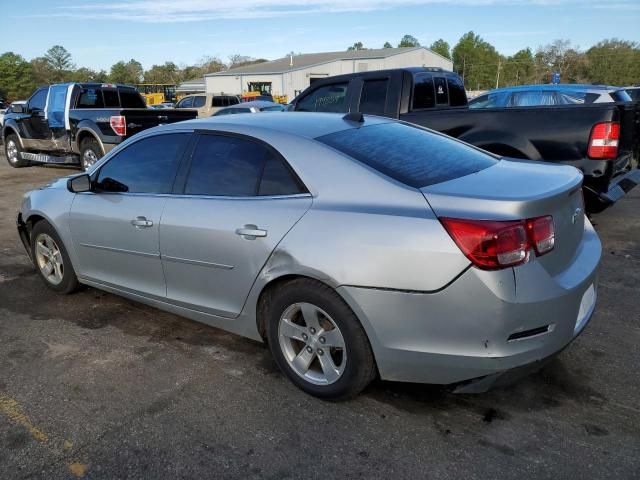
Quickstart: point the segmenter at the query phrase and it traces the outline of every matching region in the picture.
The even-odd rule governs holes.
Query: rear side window
[[[414,82],[413,102],[412,107],[415,110],[419,109],[434,108],[435,106],[435,97],[433,79],[431,75],[416,75]]]
[[[282,164],[282,160],[263,144],[242,138],[220,135],[201,135],[195,150],[185,188],[185,194],[217,196],[239,196],[278,195],[300,193],[300,188],[286,166]]]
[[[228,105],[235,105],[240,103],[239,99],[237,97],[233,96],[229,96],[228,98],[227,96]]]
[[[181,134],[160,135],[146,138],[132,144],[111,158],[100,170],[97,181],[98,187],[104,191],[157,194],[170,193],[176,173],[178,163],[182,155],[189,134]]]
[[[204,96],[195,96],[193,100],[193,107],[196,108],[200,108],[205,106],[206,97]]]
[[[346,100],[348,83],[341,83],[322,86],[313,91],[301,99],[296,106],[296,111],[328,112],[341,113],[346,111]]]
[[[454,107],[467,105],[467,101],[466,92],[463,84],[460,78],[456,77],[447,77],[447,82],[449,94],[450,106]]]
[[[227,104],[225,101],[225,97],[218,96],[214,96],[212,99],[212,107],[223,107],[227,105]]]
[[[388,83],[389,83],[388,79],[384,79],[380,80],[372,80],[364,81],[360,100],[359,111],[366,114],[380,115],[384,115],[387,95]]]
[[[436,103],[439,105],[445,105],[449,104],[449,97],[446,83],[446,79],[443,77],[434,77],[434,83],[436,98]]]
[[[142,97],[138,92],[133,89],[120,89],[119,92],[120,96],[121,108],[146,108],[146,103]]]
[[[115,89],[103,89],[102,91],[103,95],[104,103],[105,108],[120,108],[120,102],[117,90]]]
[[[345,130],[320,137],[316,139],[342,152],[389,177],[415,188],[419,188],[450,180],[474,173],[494,165],[498,161],[491,156],[455,140],[414,127],[399,123],[386,123]]]
[[[80,93],[77,104],[77,108],[81,109],[86,108],[104,108],[104,104],[103,100],[102,93],[99,89],[95,88],[83,88]]]
[[[557,104],[555,91],[526,91],[524,92],[514,92],[512,95],[508,105],[510,107],[519,107],[536,106],[553,105]]]

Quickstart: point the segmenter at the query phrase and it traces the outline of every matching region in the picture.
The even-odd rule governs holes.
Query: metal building
[[[221,72],[205,74],[206,92],[211,93],[220,93],[241,95],[251,91],[266,91],[275,96],[286,95],[290,101],[315,80],[347,73],[395,68],[420,66],[431,67],[439,67],[452,71],[453,65],[452,61],[424,47],[410,47],[404,48],[369,49],[364,50],[303,54],[283,58],[267,62],[240,67]]]

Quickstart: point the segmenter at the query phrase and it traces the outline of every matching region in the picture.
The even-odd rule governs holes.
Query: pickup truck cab
[[[67,83],[38,88],[24,105],[13,105],[11,113],[5,115],[2,133],[7,159],[10,165],[17,168],[28,166],[34,163],[46,163],[79,165],[85,170],[110,150],[135,134],[151,127],[195,118],[196,113],[192,111],[163,110],[159,111],[147,108],[144,100],[134,87],[124,85],[89,83]]]
[[[437,68],[417,67],[354,73],[317,80],[293,100],[291,109],[295,111],[336,112],[357,112],[394,118],[436,130],[501,156],[571,165],[581,170],[584,175],[584,191],[588,210],[592,212],[600,211],[612,204],[640,182],[640,170],[636,168],[638,158],[635,122],[636,106],[627,102],[504,108],[469,109],[463,82],[457,74]]]

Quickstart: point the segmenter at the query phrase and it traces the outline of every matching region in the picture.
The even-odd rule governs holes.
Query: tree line
[[[563,83],[593,83],[626,86],[640,84],[640,43],[616,39],[604,40],[584,51],[567,40],[557,40],[536,49],[525,48],[509,56],[501,55],[495,47],[472,31],[464,34],[453,47],[443,39],[436,40],[428,48],[453,61],[453,68],[463,79],[467,90],[483,90],[504,86],[550,82],[552,73],[559,72]],[[207,73],[211,73],[245,65],[268,61],[237,54],[231,55],[226,62],[215,56],[204,57],[194,65],[179,65],[169,61],[145,70],[140,62],[134,59],[118,61],[107,71],[75,66],[71,53],[62,46],[56,44],[42,56],[29,61],[11,51],[0,55],[0,98],[10,101],[27,98],[37,86],[67,81],[84,82],[107,82],[131,84],[148,83],[178,84],[182,81],[201,78]],[[420,47],[418,39],[411,35],[404,35],[398,43],[398,47]],[[358,50],[366,49],[362,42],[356,42],[347,49]],[[382,48],[394,48],[390,42],[385,42]],[[297,54],[291,51],[287,56]]]
[[[568,40],[556,40],[547,45],[539,46],[535,51],[530,48],[523,49],[510,56],[501,55],[495,47],[472,31],[464,34],[452,48],[448,42],[443,39],[436,40],[427,48],[453,61],[454,70],[463,77],[467,90],[484,90],[504,86],[538,83],[550,83],[552,74],[556,72],[560,74],[562,83],[592,83],[625,86],[640,84],[640,44],[636,42],[614,39],[603,40],[585,51],[574,45]],[[405,35],[398,43],[397,47],[414,47],[421,46],[417,38],[411,35]],[[357,50],[366,49],[362,42],[356,42],[347,50]],[[391,43],[386,42],[382,48],[392,48]]]
[[[9,51],[0,56],[0,98],[9,101],[27,98],[36,87],[53,83],[72,82],[104,82],[130,84],[151,83],[178,84],[186,80],[202,78],[204,74],[225,70],[231,68],[268,61],[264,59],[256,59],[238,54],[231,55],[226,63],[217,57],[204,57],[194,65],[179,65],[169,61],[159,65],[154,65],[146,71],[140,62],[134,59],[120,61],[112,65],[109,70],[95,70],[85,67],[77,67],[73,61],[71,53],[62,46],[54,45],[43,56],[27,61],[21,56]]]

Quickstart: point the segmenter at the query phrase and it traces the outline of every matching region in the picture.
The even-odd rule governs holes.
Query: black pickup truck
[[[7,159],[10,165],[17,168],[37,163],[71,164],[80,166],[85,170],[111,149],[136,133],[154,126],[196,118],[196,111],[167,109],[159,110],[148,109],[143,98],[134,87],[114,84],[82,83],[67,83],[38,88],[24,106],[14,106],[11,113],[5,116],[2,133]]]
[[[640,171],[637,167],[638,156],[634,121],[637,106],[630,103],[546,106],[502,109],[469,109],[463,83],[457,74],[436,68],[410,68],[353,73],[317,80],[293,100],[291,109],[295,111],[356,112],[390,117],[436,130],[501,156],[572,165],[583,171],[585,198],[589,212],[598,212],[615,202],[640,182]]]

